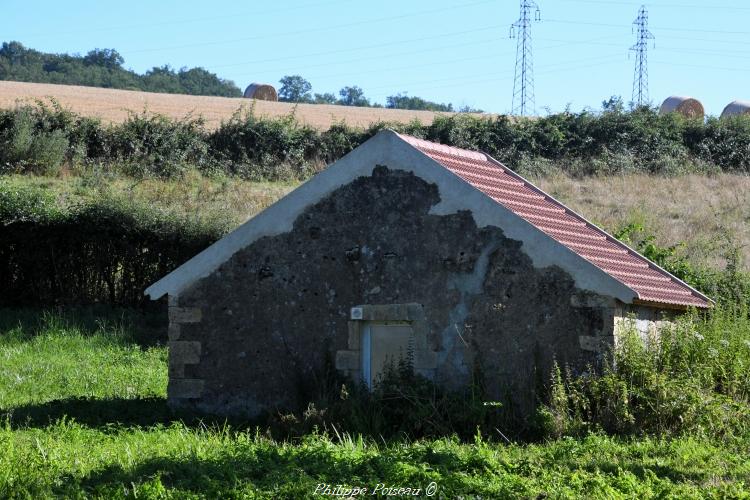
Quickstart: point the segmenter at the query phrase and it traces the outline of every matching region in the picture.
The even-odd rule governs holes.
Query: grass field
[[[534,444],[502,445],[478,438],[465,444],[450,438],[428,441],[386,443],[323,431],[294,442],[278,442],[267,437],[263,429],[234,428],[216,423],[184,422],[175,419],[166,408],[166,349],[150,341],[142,321],[130,313],[89,314],[87,320],[33,311],[1,311],[0,330],[0,494],[2,498],[94,497],[105,498],[314,498],[324,485],[374,489],[379,486],[426,489],[433,482],[437,498],[583,498],[748,498],[750,483],[749,443],[742,440],[719,441],[689,437],[670,439],[645,438],[626,440],[599,435]]]
[[[416,119],[425,124],[431,123],[435,116],[454,114],[435,112],[342,106],[259,101],[237,98],[167,94],[78,86],[0,81],[0,108],[11,108],[19,102],[33,102],[38,99],[46,100],[51,97],[70,110],[85,116],[95,116],[106,122],[123,122],[130,112],[141,112],[145,110],[175,119],[181,119],[189,115],[204,118],[209,128],[218,127],[222,120],[227,120],[241,107],[252,108],[257,116],[273,118],[293,114],[299,122],[324,130],[333,124],[343,122],[351,126],[366,127],[375,122],[408,123]]]

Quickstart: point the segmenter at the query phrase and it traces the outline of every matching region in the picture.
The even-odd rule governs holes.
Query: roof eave
[[[691,305],[657,301],[645,300],[639,298],[635,298],[632,303],[635,305],[640,305],[654,308],[687,311],[692,309],[707,310],[711,309],[715,304],[715,302],[709,299],[707,305]]]

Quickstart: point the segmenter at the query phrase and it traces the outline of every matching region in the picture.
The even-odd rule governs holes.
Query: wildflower
[[[729,342],[729,341],[725,339],[721,339],[723,340],[720,340],[720,344],[724,347],[728,347],[730,343]]]
[[[718,356],[718,352],[716,349],[712,348],[710,348],[709,350],[708,348],[708,353],[711,358],[714,358]]]
[[[704,336],[697,332],[693,332],[693,336],[698,340],[700,341],[704,340]]]

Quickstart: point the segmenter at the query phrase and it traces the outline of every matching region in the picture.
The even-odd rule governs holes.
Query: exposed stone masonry
[[[170,302],[170,403],[216,413],[256,415],[265,411],[298,410],[315,398],[328,372],[335,367],[355,380],[361,379],[360,323],[374,319],[411,322],[415,333],[415,369],[449,388],[468,384],[480,372],[491,399],[512,399],[523,412],[533,403],[538,382],[547,380],[553,358],[578,370],[595,361],[603,346],[613,343],[614,302],[576,288],[573,279],[559,267],[535,268],[519,242],[507,238],[499,227],[477,227],[470,211],[435,216],[429,210],[441,200],[437,187],[412,174],[380,166],[368,177],[360,177],[305,210],[296,220],[290,232],[260,239],[238,252],[207,277],[196,282]],[[351,307],[362,306],[363,320],[351,320]]]

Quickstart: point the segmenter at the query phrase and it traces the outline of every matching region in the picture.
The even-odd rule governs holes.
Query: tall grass
[[[147,429],[91,429],[71,421],[61,421],[42,429],[13,429],[0,427],[0,444],[6,452],[0,456],[0,496],[6,498],[83,497],[106,498],[253,498],[276,499],[321,498],[315,491],[323,485],[367,488],[370,494],[377,486],[421,488],[423,498],[427,487],[434,482],[435,498],[527,498],[544,497],[567,498],[743,498],[747,493],[745,484],[750,470],[744,449],[739,446],[721,445],[694,438],[670,440],[650,439],[627,441],[594,435],[579,440],[565,439],[541,445],[497,445],[478,439],[470,444],[448,439],[381,445],[373,441],[314,434],[295,444],[272,441],[255,432],[238,432],[228,429],[197,429],[178,424]]]

